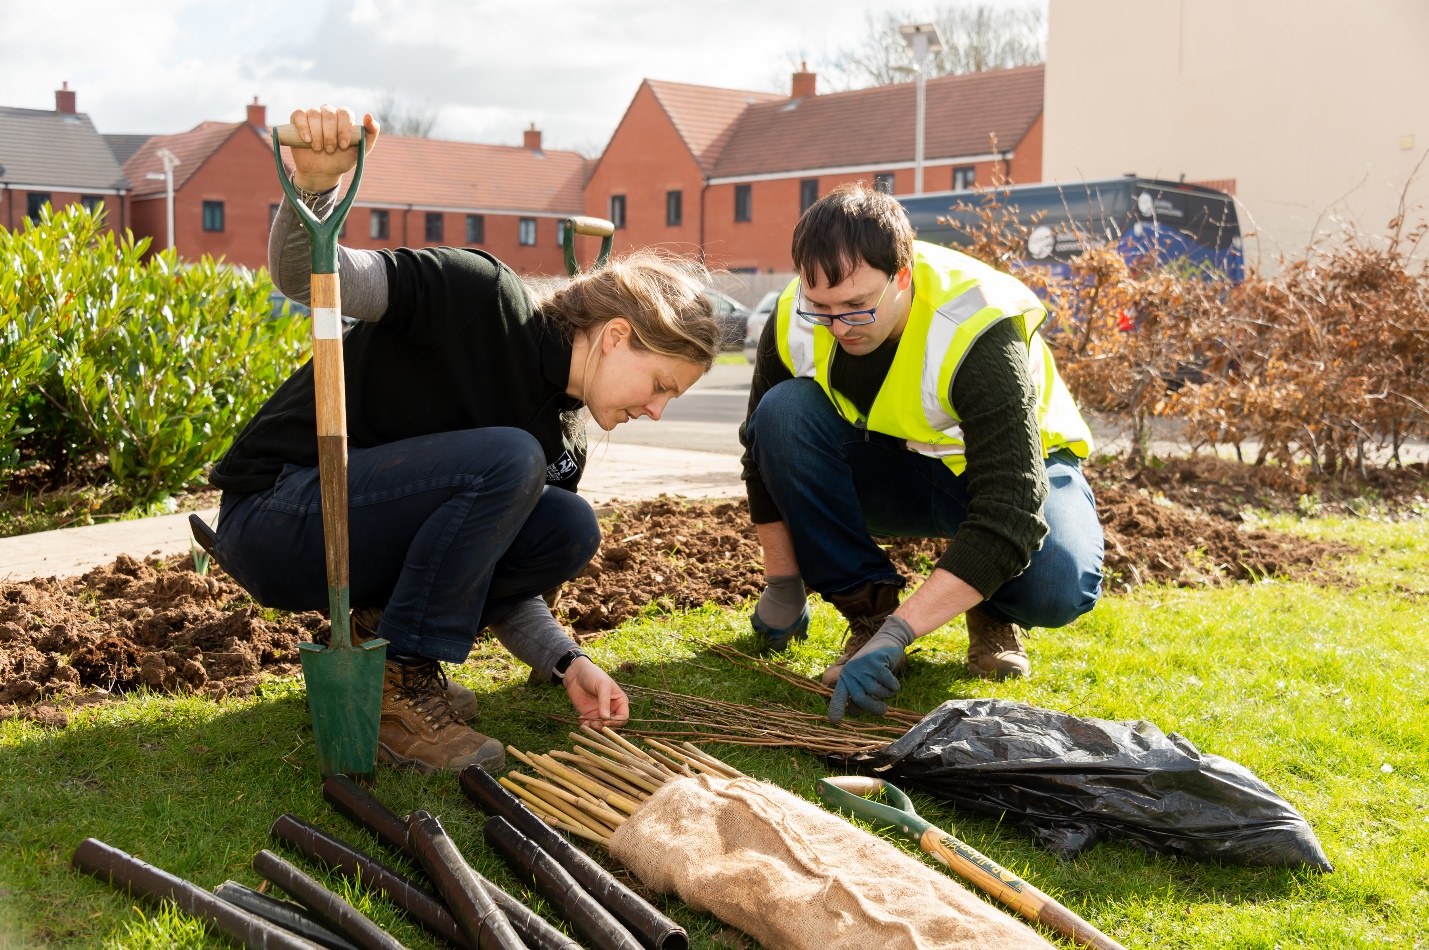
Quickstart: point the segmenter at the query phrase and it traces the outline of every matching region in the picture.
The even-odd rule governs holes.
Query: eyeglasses
[[[860,326],[874,323],[876,318],[875,314],[895,275],[890,275],[889,279],[873,308],[836,314],[826,314],[808,311],[796,308],[795,313],[804,320],[817,325],[828,327],[836,320],[840,321],[849,326]],[[868,319],[856,319],[866,315]],[[803,294],[801,285],[800,294],[802,300]]]

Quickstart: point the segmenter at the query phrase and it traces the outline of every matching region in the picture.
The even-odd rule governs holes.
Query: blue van
[[[995,204],[1015,211],[1016,220],[1030,225],[1037,212],[1045,213],[1029,233],[1023,255],[1012,267],[1046,267],[1053,277],[1068,277],[1070,260],[1082,252],[1083,240],[1114,242],[1127,261],[1142,260],[1152,256],[1164,263],[1180,262],[1239,284],[1244,278],[1241,234],[1233,198],[1222,191],[1189,184],[1129,176],[1121,178],[1068,184],[1034,184],[977,190],[898,196],[920,240],[962,248],[972,243],[966,233],[953,227],[950,220],[975,228],[981,223],[976,210]]]

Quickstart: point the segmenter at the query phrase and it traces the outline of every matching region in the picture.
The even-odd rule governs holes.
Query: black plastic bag
[[[916,788],[980,815],[1000,816],[1027,831],[1053,851],[1070,858],[1104,839],[1127,839],[1153,852],[1249,865],[1307,866],[1324,871],[1334,870],[1308,824],[1298,812],[1247,769],[1220,756],[1201,753],[1185,737],[1165,733],[1147,721],[1120,722],[1083,718],[995,698],[947,701],[924,718],[902,738],[878,752],[853,756],[848,764],[907,788]]]

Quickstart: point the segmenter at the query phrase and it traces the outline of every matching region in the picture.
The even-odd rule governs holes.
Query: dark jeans
[[[572,492],[545,486],[545,457],[534,436],[515,428],[484,428],[427,435],[349,453],[350,590],[353,607],[386,607],[379,631],[393,652],[452,662],[464,661],[479,630],[518,603],[552,589],[582,571],[597,549],[601,532],[590,504]],[[218,558],[225,570],[262,605],[289,610],[327,609],[328,603],[318,469],[288,465],[272,488],[261,492],[223,496],[218,527]]]
[[[899,573],[871,536],[953,538],[967,515],[969,500],[966,476],[955,476],[942,461],[907,450],[901,441],[865,432],[844,420],[815,381],[796,378],[776,385],[764,395],[748,426],[751,449],[763,479],[787,525],[804,582],[821,594],[841,594],[869,581],[901,582]],[[1045,459],[1051,489],[1042,510],[1050,531],[1026,570],[1003,585],[981,606],[994,618],[1028,627],[1060,627],[1092,609],[1100,596],[1103,537],[1092,494],[1075,456],[1063,450]]]

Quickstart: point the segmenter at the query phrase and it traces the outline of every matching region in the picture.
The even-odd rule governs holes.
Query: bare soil
[[[289,674],[299,670],[297,643],[324,638],[328,621],[320,613],[289,614],[261,609],[217,567],[200,576],[187,555],[141,561],[123,554],[111,564],[70,579],[36,578],[26,582],[0,584],[0,719],[16,711],[43,722],[62,725],[65,715],[54,701],[98,698],[144,686],[161,692],[190,691],[218,698],[251,693],[264,673]]]
[[[142,561],[126,556],[79,577],[0,584],[0,719],[14,714],[58,726],[68,722],[65,709],[142,687],[164,692],[189,691],[217,697],[250,694],[264,675],[298,672],[298,642],[325,642],[328,622],[322,613],[289,614],[260,608],[216,566],[206,575],[196,573],[187,555]],[[1298,511],[1304,483],[1275,483],[1275,471],[1205,458],[1171,462],[1158,469],[1089,468],[1106,537],[1106,566],[1116,590],[1154,581],[1201,587],[1277,575],[1331,585],[1346,582],[1334,559],[1352,548],[1249,527],[1240,515],[1245,504]],[[563,588],[555,612],[583,638],[595,637],[646,610],[669,612],[711,603],[733,607],[758,594],[764,583],[759,548],[745,502],[694,503],[663,497],[618,509],[606,522],[603,546],[586,571]],[[889,539],[890,558],[911,582],[930,571],[946,542],[935,539]],[[1384,492],[1406,511],[1423,484],[1405,477],[1403,490]]]

